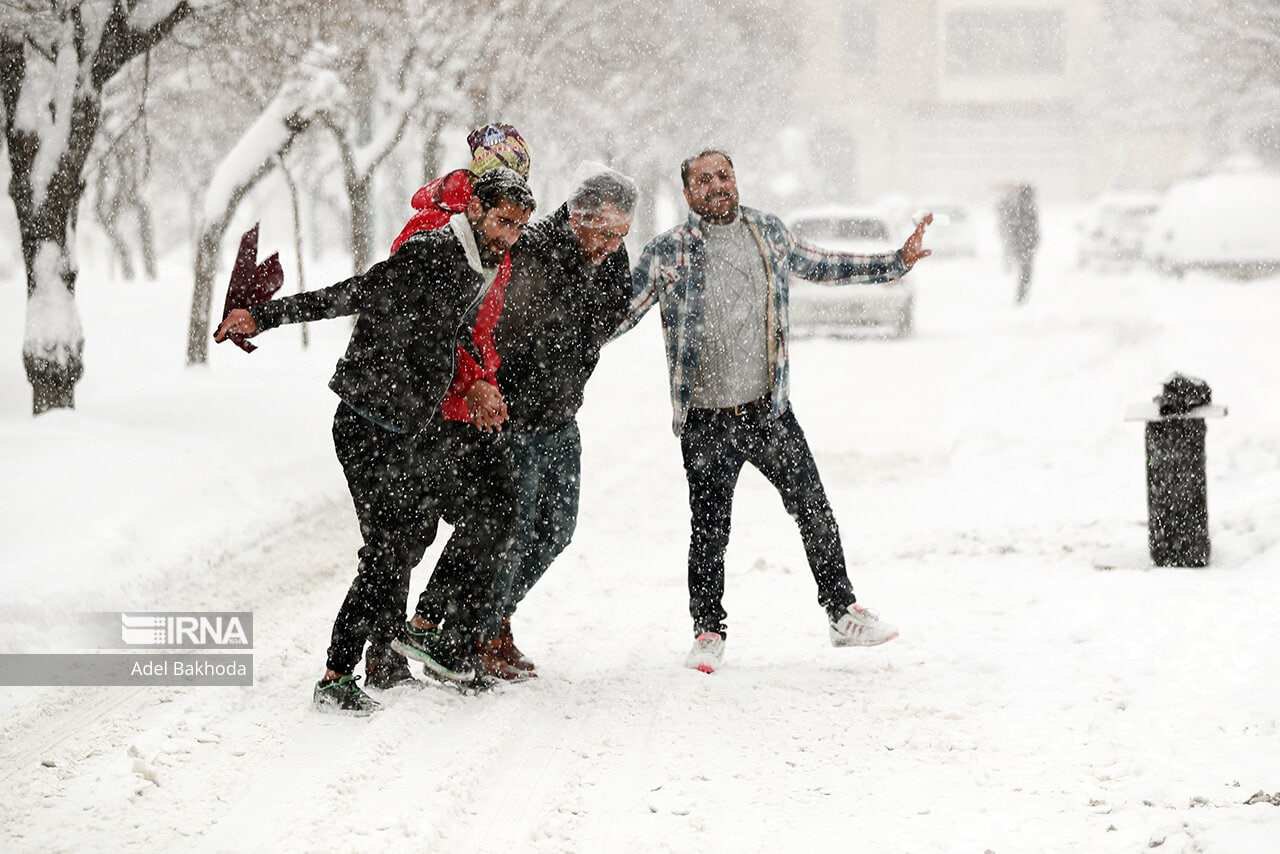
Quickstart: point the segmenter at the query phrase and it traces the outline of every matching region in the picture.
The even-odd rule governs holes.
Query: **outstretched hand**
[[[932,255],[931,250],[922,249],[922,245],[926,227],[932,223],[933,219],[932,212],[927,212],[918,222],[913,232],[907,239],[900,252],[904,264],[909,268],[921,259]]]
[[[221,343],[230,336],[241,338],[248,338],[254,336],[258,331],[257,325],[250,312],[244,309],[233,309],[220,324],[214,334],[215,342]]]

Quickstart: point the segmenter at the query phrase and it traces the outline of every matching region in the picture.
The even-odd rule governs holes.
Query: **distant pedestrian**
[[[1016,303],[1023,304],[1028,298],[1033,269],[1034,257],[1040,241],[1039,222],[1034,188],[1025,184],[1012,186],[998,204],[998,218],[1007,261],[1016,268],[1017,282]]]

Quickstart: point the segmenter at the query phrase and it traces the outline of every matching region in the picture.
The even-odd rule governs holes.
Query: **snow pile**
[[[25,318],[24,353],[64,367],[74,358],[80,358],[83,345],[83,335],[78,307],[71,293],[67,290],[64,280],[66,258],[57,245],[45,240],[38,247],[34,264],[35,288],[27,303]]]

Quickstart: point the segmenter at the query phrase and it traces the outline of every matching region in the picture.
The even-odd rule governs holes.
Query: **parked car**
[[[1153,219],[1144,247],[1145,255],[1158,270],[1178,276],[1189,270],[1205,270],[1240,279],[1250,279],[1280,273],[1280,174],[1252,166],[1192,178],[1173,185]]]
[[[896,337],[907,337],[913,330],[914,292],[909,275],[888,284],[813,283],[794,275],[790,277],[790,329],[795,336],[824,335],[842,337],[869,330]],[[786,222],[794,235],[805,242],[836,251],[870,254],[897,251],[905,235],[894,235],[888,217],[876,208],[833,207],[796,212]]]
[[[1137,193],[1107,193],[1096,199],[1084,219],[1077,226],[1080,233],[1077,258],[1077,267],[1110,270],[1126,270],[1142,259],[1144,242],[1154,216],[1160,208],[1161,200],[1157,194]]]

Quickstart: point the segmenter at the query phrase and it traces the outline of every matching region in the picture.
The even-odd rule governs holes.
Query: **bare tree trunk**
[[[302,221],[300,208],[298,187],[282,155],[279,159],[281,171],[289,190],[294,233],[295,262],[297,266],[298,276],[298,293],[306,291],[305,282]],[[309,333],[308,324],[304,322],[299,324],[301,331],[301,341],[303,349],[309,348]]]
[[[358,274],[364,272],[368,267],[371,254],[372,232],[372,221],[370,205],[371,176],[367,174],[362,176],[349,176],[345,182],[350,206],[353,272]]]
[[[422,179],[424,183],[431,181],[440,174],[441,165],[442,147],[440,141],[440,135],[445,119],[443,112],[435,112],[429,120],[424,130],[422,153]]]
[[[23,350],[23,365],[33,390],[33,414],[39,415],[53,408],[74,408],[74,387],[83,374],[83,333],[74,298],[77,276],[73,240],[80,188],[78,178],[96,127],[97,113],[89,99],[76,99],[72,104],[72,136],[63,155],[64,161],[80,159],[71,169],[58,169],[49,179],[42,196],[33,184],[33,170],[43,142],[38,134],[18,127],[15,119],[19,95],[27,74],[23,44],[0,39],[0,84],[5,104],[5,127],[12,173],[8,189],[17,213],[24,266],[27,279],[27,319]],[[75,122],[85,122],[78,135],[74,131]]]
[[[120,192],[113,196],[109,195],[106,164],[102,163],[97,172],[95,183],[95,192],[94,213],[110,244],[115,261],[119,263],[122,277],[127,281],[133,281],[135,274],[129,246],[120,231],[119,223],[120,203]]]
[[[133,281],[136,275],[128,243],[124,240],[118,225],[118,217],[113,213],[104,220],[100,218],[100,222],[111,246],[114,258],[119,265],[122,278],[126,281]]]
[[[210,183],[210,193],[216,187],[219,195],[206,200],[195,259],[193,295],[189,321],[186,359],[188,366],[207,362],[213,289],[220,255],[221,241],[241,201],[276,165],[309,123],[281,93],[245,132],[241,139],[215,171]],[[247,162],[252,171],[245,171],[248,153],[252,153],[254,159]]]
[[[157,278],[157,255],[155,243],[153,220],[150,207],[143,194],[135,188],[129,193],[129,204],[135,214],[137,221],[144,273],[147,279],[153,281]]]
[[[334,138],[342,162],[343,182],[347,197],[347,209],[349,220],[348,234],[354,275],[367,270],[371,244],[369,206],[371,175],[367,173],[362,174],[359,169],[355,147],[348,141],[345,129],[327,117],[323,120]]]
[[[194,289],[189,321],[186,360],[188,365],[207,363],[208,352],[209,317],[212,305],[212,296],[220,251],[220,243],[230,219],[228,215],[219,222],[200,229],[194,266]]]
[[[203,223],[200,229],[195,262],[193,296],[189,321],[186,361],[188,366],[207,363],[210,332],[210,316],[215,279],[220,257],[221,242],[241,201],[270,171],[274,162],[290,145],[299,128],[280,149],[237,185],[229,197],[226,209],[213,220]]]

